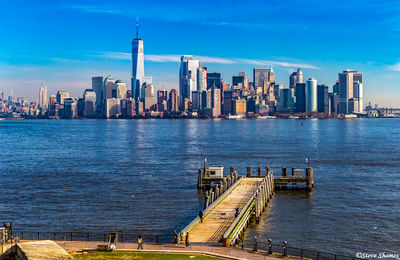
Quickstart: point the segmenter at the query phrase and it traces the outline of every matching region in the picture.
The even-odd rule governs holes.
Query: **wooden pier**
[[[224,246],[229,246],[238,242],[243,236],[249,221],[253,219],[258,222],[262,213],[276,190],[286,189],[287,190],[303,190],[312,191],[314,184],[312,167],[306,168],[306,173],[304,176],[304,171],[292,167],[292,173],[288,176],[286,167],[282,167],[282,176],[275,177],[269,167],[265,167],[265,172],[261,174],[261,167],[256,168],[256,175],[252,177],[252,171],[251,167],[247,167],[247,172],[245,177],[239,176],[233,167],[230,167],[230,173],[227,177],[222,175],[217,171],[224,167],[206,167],[198,171],[198,189],[206,189],[206,194],[202,222],[200,217],[196,217],[191,223],[182,230],[183,238],[189,231],[189,241],[192,243],[206,243],[213,244],[222,242]]]

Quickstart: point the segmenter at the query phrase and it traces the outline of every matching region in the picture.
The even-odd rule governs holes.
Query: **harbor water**
[[[180,230],[195,217],[203,205],[203,195],[197,192],[197,170],[203,166],[205,156],[209,165],[224,166],[226,175],[233,165],[240,175],[245,175],[247,166],[256,167],[270,166],[275,175],[281,174],[281,166],[301,168],[307,167],[306,157],[310,157],[311,165],[314,169],[315,187],[313,193],[299,192],[277,192],[264,213],[259,224],[251,224],[246,232],[246,239],[252,239],[255,235],[261,241],[272,240],[277,243],[286,240],[290,246],[336,253],[353,255],[357,252],[400,252],[400,120],[395,119],[311,120],[287,119],[264,120],[0,120],[0,221],[12,221],[16,230],[27,231],[79,231],[92,232],[110,230],[147,234],[171,234],[174,229]]]

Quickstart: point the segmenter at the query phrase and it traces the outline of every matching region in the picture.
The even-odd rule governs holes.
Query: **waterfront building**
[[[277,109],[276,107],[277,112],[289,113],[294,111],[295,104],[293,95],[292,93],[293,89],[289,88],[282,88],[284,89],[280,89],[280,93],[279,98],[277,105]]]
[[[120,102],[121,100],[117,98],[107,98],[105,104],[105,116],[106,118],[117,117],[121,114],[121,106]]]
[[[354,101],[355,101],[353,98],[357,99],[357,106],[358,104],[358,98],[354,96],[354,82],[359,82],[356,84],[362,84],[362,73],[352,70],[348,69],[338,74],[339,80],[339,113],[348,114],[355,110],[353,109],[349,109],[349,100],[352,99],[352,106],[354,105]]]
[[[255,88],[258,87],[263,87],[264,85],[264,81],[268,81],[268,70],[264,68],[254,68],[253,71],[253,85]]]
[[[200,94],[203,91],[207,89],[207,67],[199,67],[197,70],[197,90]]]
[[[132,42],[132,70],[131,87],[131,91],[135,98],[139,98],[140,96],[141,89],[142,85],[144,82],[144,60],[143,41],[139,38],[138,25],[138,19],[137,21],[137,26],[136,37]]]
[[[54,102],[50,104],[49,107],[49,116],[52,117],[58,117],[59,115],[59,107],[60,105],[58,103]]]
[[[76,101],[72,98],[66,98],[63,100],[64,104],[63,118],[70,119],[72,119],[76,117],[77,115],[77,105]]]
[[[69,93],[66,91],[58,91],[56,95],[56,99],[58,104],[63,105],[64,103],[64,101],[65,99],[70,97]]]
[[[137,115],[144,116],[144,105],[140,98],[137,98],[135,101],[136,116]]]
[[[126,99],[127,95],[127,88],[125,83],[121,80],[117,80],[113,85],[112,90],[112,98],[125,99]]]
[[[215,88],[214,87],[211,91],[212,107],[214,109],[213,113],[213,117],[216,117],[221,115],[221,89]]]
[[[339,82],[337,79],[336,82],[333,86],[333,94],[337,94],[338,96],[339,92]]]
[[[158,90],[157,93],[157,104],[161,104],[164,102],[162,101],[167,101],[168,99],[168,94],[166,90]]]
[[[212,72],[214,73],[207,73],[207,89],[210,89],[214,87],[220,89],[221,87],[221,74],[216,72]]]
[[[339,96],[338,94],[334,93],[329,93],[329,114],[337,114],[338,112]]]
[[[145,91],[144,108],[146,110],[150,110],[150,108],[156,104],[155,98],[154,89],[153,85],[146,82],[145,85]]]
[[[92,88],[95,92],[96,94],[96,106],[97,106],[96,110],[98,114],[101,114],[104,93],[102,92],[104,91],[103,84],[103,77],[101,76],[95,76],[97,77],[92,77]]]
[[[193,56],[185,55],[181,57],[180,71],[179,76],[179,80],[180,94],[182,102],[187,98],[187,99],[191,100],[191,94],[192,92],[197,90],[197,73],[198,69],[200,66],[200,61],[195,59],[194,58]]]
[[[317,112],[317,80],[314,78],[309,78],[306,83],[306,112]]]
[[[193,91],[192,94],[192,108],[197,111],[200,111],[202,108],[201,102],[202,100],[201,96],[201,92],[199,91]]]
[[[105,78],[103,88],[103,92],[104,94],[103,98],[104,98],[103,102],[107,99],[113,98],[112,93],[112,91],[114,84],[117,81],[111,76],[109,76]]]
[[[348,111],[349,115],[351,113],[356,113],[360,111],[358,111],[359,107],[359,102],[357,98],[350,98],[348,101]]]
[[[329,113],[329,101],[328,90],[328,86],[326,85],[318,85],[317,88],[317,112],[324,113]]]
[[[209,90],[203,91],[202,94],[202,99],[201,103],[202,105],[202,109],[208,109],[212,108],[211,92],[210,88]]]
[[[233,101],[233,91],[231,90],[227,90],[225,91],[224,92],[224,96],[223,101],[224,99],[223,106],[223,113],[224,115],[228,115],[232,113]]]
[[[361,81],[356,80],[355,82],[354,80],[353,86],[354,98],[358,99],[358,112],[362,112],[364,111],[363,102],[363,83],[359,82]]]
[[[244,88],[247,89],[249,88],[249,84],[248,79],[245,73],[246,72],[239,72],[239,75],[237,76],[233,76],[232,79],[232,86],[236,86],[240,89]]]
[[[304,83],[296,83],[295,89],[296,103],[296,112],[301,113],[306,112],[306,84]]]
[[[238,98],[233,100],[233,106],[232,111],[234,115],[246,115],[246,100],[241,98]]]
[[[168,107],[168,111],[171,112],[178,112],[179,105],[178,100],[179,100],[177,95],[177,91],[175,89],[171,89],[170,93],[169,91]]]
[[[87,89],[84,91],[83,98],[83,115],[81,116],[93,118],[97,116],[97,107],[96,102],[97,98],[96,93],[93,89]]]
[[[294,72],[290,75],[289,80],[289,88],[290,88],[294,89],[296,85],[297,81],[297,72]]]
[[[279,95],[280,95],[282,89],[284,89],[284,86],[281,84],[274,84],[272,85],[273,87],[274,99],[277,100],[279,99]]]
[[[45,110],[46,110],[48,105],[47,98],[47,87],[45,86],[46,87],[41,87],[39,91],[39,108],[41,108]]]
[[[296,74],[296,84],[299,83],[304,83],[303,78],[303,73],[301,69],[299,67]]]

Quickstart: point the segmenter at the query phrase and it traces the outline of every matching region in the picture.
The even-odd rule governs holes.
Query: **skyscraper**
[[[358,100],[358,112],[362,112],[364,111],[363,102],[363,83],[357,80],[358,81],[354,81],[353,86],[354,98],[357,98]]]
[[[39,107],[43,109],[47,109],[48,102],[47,101],[47,87],[41,87],[39,91]]]
[[[362,83],[362,73],[348,69],[344,71],[338,75],[339,79],[339,113],[348,114],[353,112],[357,112],[359,111],[358,106],[359,106],[358,97],[355,97],[354,92],[354,82],[360,82],[356,84]],[[352,99],[352,106],[357,105],[357,109],[355,110],[349,109],[349,100]],[[362,85],[361,88],[362,90]],[[358,101],[356,102],[353,101]]]
[[[201,92],[207,89],[207,68],[205,67],[199,67],[197,73],[197,91]]]
[[[303,78],[303,73],[301,69],[299,68],[298,67],[296,78],[296,83],[304,83]]]
[[[328,90],[328,86],[326,85],[318,85],[317,88],[317,111],[321,113],[329,113],[329,101]]]
[[[144,62],[143,41],[139,38],[138,27],[138,19],[137,22],[137,28],[136,37],[132,42],[132,77],[131,81],[132,87],[132,95],[135,95],[135,98],[138,98],[138,95],[140,95],[140,89],[143,83],[144,77]]]
[[[207,73],[207,89],[210,89],[214,87],[220,89],[221,87],[221,73],[215,72],[211,73]]]
[[[258,87],[263,87],[264,85],[264,81],[268,81],[268,69],[260,68],[254,68],[253,71],[253,82],[255,90]]]
[[[306,83],[306,112],[317,112],[317,80],[314,78],[309,78]]]
[[[164,102],[162,101],[167,101],[168,99],[168,95],[166,90],[158,90],[157,93],[157,104],[161,104]]]
[[[114,84],[117,81],[111,76],[107,76],[104,81],[103,94],[103,100],[110,99],[108,98],[112,98],[112,91]]]
[[[58,91],[56,96],[57,102],[58,104],[63,105],[64,103],[64,99],[68,98],[70,97],[68,92],[66,91]]]
[[[96,93],[93,89],[86,89],[83,95],[84,105],[83,112],[83,116],[86,117],[96,117],[97,113],[97,109],[96,102],[97,98]]]
[[[96,109],[97,113],[101,114],[101,109],[103,102],[103,94],[104,89],[103,86],[103,78],[102,76],[98,76],[96,77],[92,77],[92,89],[95,91],[96,95],[96,104],[97,108]]]
[[[152,84],[146,83],[145,86],[145,98],[144,107],[145,109],[149,109],[154,105],[156,104],[155,97],[154,88]]]
[[[177,92],[175,89],[171,89],[170,93],[169,91],[168,107],[168,111],[171,112],[178,112],[178,106],[179,108]]]
[[[197,90],[197,73],[198,69],[200,66],[200,61],[193,58],[195,57],[192,56],[186,55],[181,57],[181,61],[179,78],[180,94],[182,102],[183,102],[186,98],[190,100],[192,99],[192,95],[191,94],[192,92]]]
[[[112,97],[115,98],[122,99],[126,99],[127,95],[127,88],[125,83],[121,80],[117,80],[113,85],[112,90]]]
[[[306,112],[306,84],[304,83],[296,83],[295,89],[296,103],[296,112],[301,113]]]
[[[297,82],[297,72],[293,72],[290,76],[289,81],[289,88],[295,88],[295,86]]]

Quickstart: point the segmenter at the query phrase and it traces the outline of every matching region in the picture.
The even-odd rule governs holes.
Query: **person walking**
[[[239,207],[236,207],[235,212],[235,219],[239,214],[240,212]]]
[[[189,232],[187,232],[186,235],[185,240],[185,244],[187,248],[190,244],[189,239]]]
[[[173,244],[176,246],[178,243],[178,235],[176,231],[177,230],[174,230],[173,235]]]
[[[138,248],[136,249],[143,249],[143,240],[140,234],[138,237],[137,244],[138,244]]]
[[[203,221],[203,211],[200,210],[199,213],[200,222],[202,223]]]

